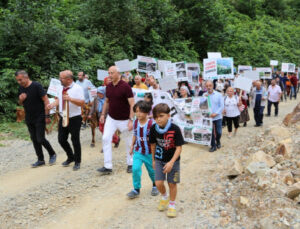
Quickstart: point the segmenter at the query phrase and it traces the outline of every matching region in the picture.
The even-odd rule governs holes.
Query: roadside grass
[[[5,141],[8,140],[19,139],[28,141],[30,140],[30,136],[25,123],[23,122],[18,123],[16,122],[2,122],[4,123],[0,123],[0,147],[6,146],[5,145]]]

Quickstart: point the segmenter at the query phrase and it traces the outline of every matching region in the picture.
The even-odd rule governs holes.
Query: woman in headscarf
[[[104,128],[104,123],[99,122],[98,120],[100,119],[101,114],[105,100],[105,95],[106,87],[102,86],[101,86],[97,88],[97,96],[92,103],[92,106],[89,114],[88,119],[92,119],[94,116],[97,122],[98,121],[99,125],[99,129],[102,134],[103,134]],[[113,136],[112,142],[115,144],[115,147],[118,147],[120,140],[119,136],[115,133]]]

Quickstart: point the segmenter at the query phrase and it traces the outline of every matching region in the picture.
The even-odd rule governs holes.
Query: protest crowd
[[[198,63],[161,61],[148,57],[138,56],[137,60],[132,61],[126,60],[118,61],[107,70],[98,70],[97,74],[101,86],[97,87],[90,81],[84,71],[77,72],[77,81],[74,74],[71,70],[60,71],[59,79],[52,79],[47,92],[39,82],[31,81],[29,76],[25,70],[20,70],[15,73],[16,80],[20,86],[19,91],[19,103],[24,106],[25,114],[25,120],[38,160],[31,166],[35,168],[45,165],[42,146],[49,152],[49,165],[55,165],[57,155],[45,135],[46,124],[50,123],[52,114],[59,114],[58,133],[58,142],[66,153],[67,158],[62,164],[65,168],[74,163],[73,170],[80,170],[82,156],[80,138],[80,130],[91,127],[93,122],[102,134],[101,151],[104,157],[103,167],[96,169],[102,175],[111,175],[113,171],[112,146],[118,147],[121,140],[126,143],[126,153],[127,173],[132,174],[132,183],[133,189],[126,194],[130,200],[140,196],[142,167],[144,163],[152,183],[151,196],[161,195],[158,207],[159,211],[167,210],[167,217],[176,217],[176,210],[175,203],[177,192],[177,185],[180,181],[180,155],[184,149],[183,144],[199,144],[208,146],[208,151],[212,153],[222,147],[222,130],[227,128],[227,138],[232,139],[246,128],[250,119],[255,120],[255,127],[261,127],[265,118],[273,115],[277,116],[280,111],[280,103],[289,100],[296,99],[299,91],[299,73],[294,64],[282,63],[281,71],[275,68],[279,64],[271,61],[271,67],[265,68],[255,68],[251,66],[239,66],[237,71],[233,66],[233,59],[214,56],[204,60],[202,73]],[[169,189],[168,193],[165,184],[166,179]],[[69,134],[72,144],[68,142]],[[47,94],[53,97],[48,99]]]

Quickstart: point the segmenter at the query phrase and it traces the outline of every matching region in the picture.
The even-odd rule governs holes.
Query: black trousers
[[[45,129],[46,123],[45,125],[45,120],[44,116],[42,116],[35,122],[30,122],[28,123],[26,122],[35,151],[39,161],[44,161],[44,157],[42,147],[43,146],[45,147],[49,154],[51,156],[55,154],[55,152],[49,142],[46,140],[45,135]]]
[[[275,108],[275,114],[277,117],[278,113],[278,104],[280,103],[276,102],[272,102],[268,100],[268,115],[272,114],[271,113],[271,108],[273,104]]]
[[[71,161],[75,161],[76,163],[80,163],[81,161],[81,151],[80,136],[80,132],[82,117],[80,116],[74,116],[76,117],[69,118],[69,125],[66,127],[62,127],[62,118],[60,118],[59,125],[58,136],[58,140],[60,144],[65,151],[67,155],[67,160]],[[71,139],[73,146],[74,149],[74,153],[68,141],[68,137],[70,133],[71,135]]]
[[[255,107],[254,110],[254,118],[257,126],[259,126],[263,124],[263,112],[265,107],[263,106],[257,106],[259,107]]]
[[[229,133],[232,132],[232,121],[234,124],[234,126],[236,130],[239,126],[239,116],[235,116],[237,117],[226,117],[227,124],[227,128]]]

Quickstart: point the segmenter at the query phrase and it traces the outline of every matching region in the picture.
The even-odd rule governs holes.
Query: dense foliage
[[[137,54],[175,61],[185,60],[202,62],[206,55],[207,51],[221,51],[224,56],[234,57],[235,64],[251,64],[255,66],[267,66],[270,59],[275,59],[300,64],[300,0],[146,0],[88,0],[84,1],[74,0],[2,0],[0,5],[0,110],[1,118],[12,118],[16,105],[18,88],[13,74],[16,69],[24,69],[28,71],[32,79],[39,81],[46,87],[51,77],[57,77],[61,70],[70,69],[76,72],[80,70],[85,70],[96,83],[96,68],[107,68],[116,60],[125,58],[134,59]]]

